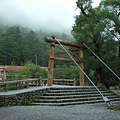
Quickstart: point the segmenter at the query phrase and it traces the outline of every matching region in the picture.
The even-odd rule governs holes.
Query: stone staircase
[[[76,86],[72,87],[72,86],[70,87],[66,86],[62,87],[63,86],[59,87],[50,87],[47,92],[43,94],[44,95],[37,98],[35,98],[35,100],[30,104],[33,105],[41,105],[62,106],[69,105],[86,104],[100,103],[104,103],[104,102],[101,96],[97,90],[92,86]],[[106,90],[99,87],[99,89],[103,94],[106,97],[111,101],[109,102],[120,102],[120,96],[116,95],[116,94]]]

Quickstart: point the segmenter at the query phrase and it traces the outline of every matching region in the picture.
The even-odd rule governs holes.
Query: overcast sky
[[[77,11],[76,10],[76,0],[0,0],[0,19],[2,22],[3,20],[5,24],[18,25],[22,25],[22,26],[31,28],[39,30],[40,29],[43,27],[53,30],[55,29],[56,30],[63,29],[64,32],[67,28],[67,31],[69,28],[69,33],[71,28],[74,23],[74,16],[79,12]],[[96,6],[98,5],[100,0],[95,0],[94,6]]]

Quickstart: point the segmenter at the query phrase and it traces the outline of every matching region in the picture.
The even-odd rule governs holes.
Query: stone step
[[[43,94],[43,96],[38,97],[33,101],[32,105],[58,105],[56,106],[62,105],[60,106],[65,105],[69,105],[84,104],[88,104],[99,103],[104,102],[101,95],[100,94],[93,86],[89,86],[85,87],[87,86],[73,87],[73,86],[71,87],[51,87],[51,88],[47,90],[47,92]],[[99,88],[101,92],[106,97],[111,101],[115,102],[116,101],[120,101],[120,97],[113,93],[109,91],[104,90],[100,88]]]
[[[87,94],[84,94],[80,95],[71,95],[57,96],[41,96],[37,98],[42,99],[56,99],[69,98],[75,98],[88,97],[97,97],[102,95],[98,94],[91,94],[85,95]],[[116,97],[114,94],[110,93],[106,93],[102,94],[105,96],[109,96]]]
[[[71,86],[66,86],[62,87],[51,87],[50,90],[77,90],[77,89],[81,90],[90,89],[88,90],[92,89],[90,90],[96,90],[95,87],[91,86],[73,86],[75,87]]]
[[[90,88],[88,89],[95,88],[94,86],[59,86],[55,87],[57,86],[53,86],[49,89],[79,89],[77,88],[81,89],[83,89]],[[99,87],[99,86],[98,85],[98,87]]]
[[[102,100],[104,99],[99,99],[101,100],[94,100],[90,101],[92,100],[88,101],[89,100],[85,101],[77,101],[69,102],[65,102],[57,103],[59,102],[55,103],[44,103],[40,102],[42,103],[38,102],[34,102],[30,104],[33,105],[38,105],[51,106],[62,106],[73,105],[86,104],[93,104],[102,103],[106,103]],[[110,99],[110,103],[120,102],[120,98],[116,98],[118,99]]]
[[[61,106],[72,105],[85,104],[90,104],[103,102],[105,101],[101,100],[94,100],[90,101],[86,100],[88,101],[82,101],[72,102],[68,102],[54,103],[38,103],[34,102],[30,104],[33,105],[38,105],[51,106]]]
[[[109,98],[107,98],[111,101],[119,101],[120,103],[120,97],[112,98],[113,97]]]
[[[69,92],[83,92],[92,91],[96,91],[96,89],[71,89],[73,90],[67,89],[63,89],[65,90],[49,90],[48,93],[56,93]]]
[[[103,98],[101,96],[97,97],[91,96],[91,97],[77,98],[69,98],[71,99],[67,98],[57,99],[52,98],[54,99],[50,98],[52,99],[36,99],[35,102],[42,102],[49,103],[53,103],[56,102],[54,103],[67,102],[71,102],[76,101],[74,102],[79,101],[85,101],[89,100],[87,101],[94,100],[99,100]],[[119,98],[114,96],[115,97],[108,96],[108,99],[114,99],[112,98],[116,99],[120,99]]]
[[[43,94],[43,95],[48,96],[57,96],[70,95],[74,95],[87,94],[85,95],[90,94],[97,94],[95,93],[99,94],[99,92],[97,91],[89,91],[79,92],[75,92],[71,91],[73,92],[66,92],[54,93],[50,93],[48,92]],[[105,93],[109,93],[106,91],[100,91],[104,94]]]
[[[87,97],[83,98],[78,98],[64,99],[36,99],[35,102],[44,102],[51,103],[55,103],[68,102],[81,101],[93,100],[97,100],[102,98],[100,97]]]

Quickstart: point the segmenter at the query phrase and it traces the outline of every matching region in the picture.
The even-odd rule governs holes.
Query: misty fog
[[[76,10],[75,12],[76,6],[76,0],[0,0],[0,23],[4,25],[10,25],[8,26],[16,25],[20,25],[24,27],[28,27],[35,30],[45,29],[54,31],[59,32],[68,32],[70,33],[72,26],[74,23],[74,17],[76,14]]]
[[[24,27],[28,27],[34,30],[38,30],[42,29],[55,31],[58,32],[66,32],[70,33],[75,19],[74,20],[75,15],[79,13],[78,9],[77,11],[76,8],[76,1],[78,0],[0,0],[0,24],[11,26],[16,25],[20,25]],[[98,5],[101,0],[95,0],[94,5],[94,6]]]

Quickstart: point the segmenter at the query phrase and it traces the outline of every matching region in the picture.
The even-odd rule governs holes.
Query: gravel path
[[[120,111],[115,111],[107,109],[107,105],[76,105],[72,106],[59,106],[61,107],[55,106],[22,106],[8,107],[4,107],[0,108],[0,120],[120,120]]]

